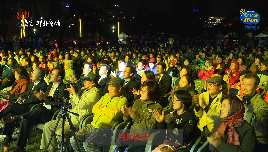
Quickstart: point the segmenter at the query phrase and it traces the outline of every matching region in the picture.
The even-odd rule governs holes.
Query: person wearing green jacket
[[[121,110],[124,115],[124,119],[125,121],[129,120],[132,121],[132,125],[130,129],[130,134],[133,135],[142,135],[146,136],[151,133],[151,129],[155,129],[156,127],[156,122],[157,122],[153,115],[153,111],[157,111],[162,114],[162,106],[158,103],[159,101],[159,87],[157,83],[157,82],[149,80],[142,84],[141,90],[140,92],[141,96],[139,100],[135,101],[132,107],[127,107],[125,106],[121,108]],[[119,148],[119,147],[115,150],[116,152],[121,151],[130,151],[137,152],[144,151],[145,149],[146,143],[147,143],[145,139],[147,137],[142,137],[142,141],[140,141],[140,144],[135,146],[130,144],[127,148],[123,146]]]
[[[268,104],[261,98],[260,94],[256,93],[259,88],[260,78],[255,74],[250,73],[245,75],[243,79],[242,78],[241,88],[243,95],[243,100],[245,108],[245,110],[244,119],[254,127],[256,133],[257,141],[257,149],[256,151],[260,152],[264,151],[263,152],[267,151],[268,147],[268,132],[267,128],[268,108]]]

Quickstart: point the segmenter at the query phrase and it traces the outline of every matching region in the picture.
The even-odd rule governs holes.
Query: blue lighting
[[[70,3],[66,3],[66,7],[70,8],[68,7],[70,7],[69,4]]]

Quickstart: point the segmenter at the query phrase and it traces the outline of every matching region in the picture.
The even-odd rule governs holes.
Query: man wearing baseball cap
[[[79,129],[80,120],[86,115],[92,114],[92,108],[93,106],[100,98],[99,90],[96,88],[97,80],[97,76],[94,74],[89,73],[87,77],[84,78],[84,87],[77,93],[76,94],[75,88],[71,85],[70,84],[70,88],[65,89],[70,93],[70,102],[72,106],[72,108],[71,112],[79,114],[79,116],[74,115],[70,112],[71,121],[76,129]],[[57,120],[53,120],[48,122],[47,122],[44,127],[41,142],[40,149],[44,149],[47,147],[53,131],[54,130],[57,123]],[[49,146],[48,151],[55,151],[57,146],[57,144],[56,137],[53,137]],[[62,122],[59,122],[55,132],[57,137],[61,136],[62,130]],[[68,122],[69,121],[66,121],[64,127],[65,132],[69,132],[70,130],[70,126]],[[57,141],[62,141],[59,137]]]
[[[222,86],[223,80],[222,78],[218,76],[214,76],[214,77],[208,79],[207,82],[207,91],[200,94],[201,95],[196,95],[194,96],[195,106],[194,110],[197,117],[199,117],[199,122],[198,127],[202,132],[203,130],[206,125],[209,130],[211,133],[213,126],[214,122],[212,117],[210,116],[220,116],[221,103],[222,95]]]

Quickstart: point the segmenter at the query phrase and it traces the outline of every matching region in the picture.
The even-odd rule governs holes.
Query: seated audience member
[[[244,65],[244,59],[241,57],[239,57],[237,61],[239,64],[239,66],[238,71],[241,72],[247,69],[247,66]]]
[[[226,72],[222,69],[216,69],[214,72],[213,76],[211,77],[218,76],[222,78],[224,77],[225,73]],[[223,95],[226,95],[228,91],[229,88],[228,87],[232,86],[228,84],[224,81],[222,83],[222,91]]]
[[[21,62],[21,66],[22,66],[28,71],[32,71],[31,65],[31,61],[30,57],[24,57]]]
[[[144,71],[143,75],[142,73],[141,81],[141,85],[145,82],[149,80],[155,81],[155,76],[153,72],[151,71]],[[140,97],[140,90],[138,90],[134,88],[133,89],[132,93],[134,94],[134,101],[138,100]]]
[[[2,78],[0,79],[1,87],[0,85],[0,90],[1,90],[12,85],[14,82],[14,75],[13,70],[15,69],[16,61],[15,59],[11,58],[7,61],[7,65],[4,65],[2,74]]]
[[[231,86],[229,89],[228,93],[226,94],[234,94],[239,96],[242,97],[243,95],[241,88],[241,84],[244,76],[249,73],[251,73],[250,71],[246,70],[244,70],[244,71],[240,73],[239,81]]]
[[[191,67],[187,66],[183,66],[180,71],[179,74],[179,76],[180,78],[187,74],[192,76],[192,72]]]
[[[166,71],[166,64],[162,62],[161,62],[157,64],[157,74],[159,75],[159,79],[158,81],[159,85],[160,97],[163,97],[171,91],[171,89],[172,77],[165,73]]]
[[[206,126],[211,133],[213,127],[213,123],[214,119],[213,120],[212,116],[220,116],[221,101],[220,103],[220,101],[222,97],[222,78],[217,76],[215,76],[207,80],[207,91],[202,93],[199,95],[194,96],[194,100],[196,105],[194,109],[196,116],[200,118],[199,119],[198,128],[202,131],[204,130],[204,126],[205,128]]]
[[[221,112],[220,117],[221,119],[216,120],[214,124],[213,134],[211,136],[207,137],[208,142],[213,146],[213,151],[218,152],[231,152],[240,151],[255,152],[256,141],[256,137],[254,129],[247,121],[245,121],[243,117],[244,117],[245,109],[242,102],[241,101],[236,95],[226,95],[226,96],[222,98],[221,103],[222,101]],[[265,151],[268,149],[264,149],[261,151]]]
[[[86,115],[91,114],[92,114],[92,108],[93,106],[100,98],[99,92],[97,88],[96,89],[97,76],[92,73],[88,75],[88,76],[84,78],[84,87],[77,93],[72,85],[70,85],[70,88],[65,89],[70,92],[70,102],[72,106],[72,108],[71,112],[79,114],[79,116],[76,116],[71,113],[71,121],[76,129],[79,129],[79,125],[81,118]],[[41,144],[40,149],[45,149],[48,145],[49,139],[50,141],[52,131],[56,128],[55,127],[57,120],[54,120],[50,121],[45,124],[42,136]],[[53,137],[48,150],[51,151],[55,151],[57,146],[56,137]],[[56,136],[60,136],[62,132],[62,119],[61,119],[57,127],[56,132]],[[65,125],[64,126],[65,132],[69,132],[71,128],[68,121],[65,121]],[[58,138],[59,142],[61,138]]]
[[[143,72],[144,74],[146,62],[144,60],[140,60],[137,67],[137,74],[141,76],[142,76]]]
[[[60,109],[60,106],[64,105],[63,104],[63,97],[67,98],[68,96],[68,92],[64,90],[65,86],[62,82],[62,78],[64,78],[64,70],[56,69],[55,68],[52,72],[50,80],[51,80],[51,82],[47,88],[46,92],[45,93],[41,91],[34,94],[41,102],[45,101],[44,105],[40,104],[35,106],[28,112],[22,115],[16,119],[13,119],[12,122],[16,121],[20,121],[20,130],[19,134],[17,138],[17,149],[16,149],[18,152],[23,151],[25,151],[25,149],[30,132],[33,126],[38,124],[41,123],[45,123],[51,120],[53,115],[55,111]],[[8,134],[12,134],[11,130]]]
[[[212,64],[212,61],[210,59],[206,59],[205,65],[203,66],[202,67],[199,73],[198,72],[198,77],[202,80],[206,80],[210,78],[211,78],[212,74],[213,75],[215,68]]]
[[[99,88],[100,94],[102,96],[106,94],[107,92],[108,94],[108,82],[109,82],[111,78],[110,75],[111,71],[111,67],[109,65],[105,64],[104,64],[100,67],[99,74],[100,78],[99,78],[97,87]]]
[[[73,69],[73,61],[71,60],[65,60],[64,64],[65,74],[65,78],[63,79],[63,83],[66,84],[70,84],[70,78],[74,78],[75,77],[75,73]]]
[[[234,53],[232,51],[229,55],[228,59],[227,57],[224,63],[226,64],[226,67],[230,67],[231,61],[234,60]]]
[[[173,110],[175,110],[173,112],[169,114],[164,116],[164,112],[161,114],[156,110],[153,111],[153,115],[157,121],[157,128],[162,129],[168,129],[167,136],[167,140],[165,140],[163,144],[154,149],[153,152],[165,152],[169,149],[173,151],[175,151],[179,149],[183,149],[187,151],[186,149],[191,150],[185,145],[188,145],[194,139],[196,139],[193,137],[197,137],[197,134],[199,131],[196,125],[196,117],[194,113],[190,108],[192,104],[192,99],[191,94],[187,91],[181,90],[177,90],[172,93]],[[180,130],[178,129],[182,129],[183,133],[184,134],[182,135],[177,132],[173,132],[176,130]],[[178,142],[183,135],[183,143],[184,144]],[[183,144],[187,147],[182,148]]]
[[[134,97],[133,92],[132,94],[133,89],[137,89],[136,90],[140,88],[140,86],[133,78],[135,72],[135,68],[131,66],[126,66],[123,73],[123,79],[124,77],[123,84],[122,93],[128,100],[128,104],[131,105],[133,104]]]
[[[5,101],[1,101],[0,104],[0,112],[7,107],[10,102],[16,102],[19,97],[22,97],[23,99],[22,95],[26,90],[27,92],[28,86],[30,79],[26,70],[24,67],[20,66],[21,67],[16,68],[14,72],[15,78],[15,82],[12,87],[11,91],[7,92],[5,92],[1,95],[5,96],[4,98],[8,99]]]
[[[81,75],[79,80],[74,79],[76,78],[71,78],[70,82],[75,84],[75,88],[77,92],[78,91],[84,86],[83,81],[84,83],[84,78],[85,78],[89,75],[90,75],[94,74],[95,75],[92,71],[93,69],[93,65],[91,63],[87,62],[84,64],[82,75]]]
[[[111,78],[108,89],[110,91],[104,95],[93,107],[92,110],[93,115],[94,113],[93,121],[85,126],[80,130],[78,131],[76,135],[76,139],[80,145],[81,148],[82,146],[83,141],[84,143],[86,137],[85,134],[89,135],[93,133],[99,129],[111,128],[115,123],[122,119],[123,115],[120,109],[124,106],[128,104],[127,99],[127,98],[123,96],[121,91],[123,86],[122,81],[119,77],[114,77],[116,78]],[[89,144],[85,146],[83,146],[88,148],[89,149],[93,149],[93,151],[97,151],[100,147]],[[78,152],[78,148],[74,140],[74,136],[71,139],[71,144],[74,150]]]
[[[156,110],[160,113],[162,113],[162,106],[158,103],[159,101],[159,91],[158,84],[154,81],[146,81],[143,85],[142,83],[141,92],[141,96],[139,100],[135,101],[132,107],[129,107],[125,106],[121,108],[122,113],[125,115],[123,120],[128,120],[133,121],[133,123],[130,130],[130,134],[134,134],[139,135],[141,134],[146,135],[150,133],[149,129],[153,129],[156,128],[156,120],[153,116],[153,111]],[[125,148],[125,151],[130,151],[137,152],[144,151],[146,143],[146,141],[142,141],[140,142],[144,144],[140,146],[138,146],[130,145],[129,147],[121,146],[117,147],[115,151],[121,151]]]
[[[17,102],[11,103],[3,110],[0,113],[0,119],[4,118],[2,119],[5,121],[11,121],[15,119],[19,118],[24,114],[30,111],[32,107],[36,104],[40,103],[40,102],[35,95],[36,92],[45,91],[47,87],[46,83],[43,79],[45,74],[44,68],[36,67],[33,72],[32,77],[32,81],[34,82],[29,83],[27,90],[23,93],[20,95],[22,96],[17,99]],[[10,142],[13,140],[11,134],[14,127],[14,123],[6,123],[4,129],[3,134],[7,136],[6,137],[3,144],[8,149]],[[26,97],[24,98],[21,97]],[[10,116],[7,115],[12,115]]]
[[[231,60],[230,68],[225,70],[225,74],[226,73],[223,79],[229,84],[233,85],[235,83],[239,81],[240,72],[238,72],[238,62],[234,60],[232,62]]]
[[[149,61],[149,67],[146,68],[146,71],[153,71],[155,75],[156,73],[157,75],[157,67],[155,63],[156,63],[155,58],[151,58]]]
[[[268,110],[268,104],[262,99],[260,94],[257,91],[259,88],[260,79],[257,75],[250,73],[248,74],[247,74],[243,77],[241,85],[241,89],[243,94],[243,101],[245,109],[244,119],[250,124],[254,127],[257,139],[257,150],[255,151],[261,152],[265,152],[268,148],[268,132],[267,128]]]
[[[260,71],[256,72],[256,74],[262,74],[268,76],[268,61],[264,60],[262,60],[261,63]]]

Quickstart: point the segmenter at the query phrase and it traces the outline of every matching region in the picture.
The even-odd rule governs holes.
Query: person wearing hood
[[[220,119],[216,120],[214,124],[213,134],[211,136],[207,137],[207,139],[210,144],[211,150],[213,146],[213,151],[216,152],[223,152],[230,151],[234,152],[243,151],[252,152],[257,150],[255,149],[256,143],[256,135],[254,131],[254,127],[249,124],[244,118],[245,108],[242,103],[236,95],[228,95],[224,97],[223,97],[221,101],[222,102]]]
[[[232,62],[231,60],[230,68],[225,70],[225,74],[226,73],[224,77],[224,81],[225,81],[230,84],[232,85],[237,82],[239,81],[240,72],[238,72],[239,64],[237,61],[233,60]]]
[[[202,80],[208,80],[206,79],[212,78],[210,77],[214,74],[215,68],[212,64],[212,60],[211,60],[207,58],[205,64],[205,66],[202,66],[202,67],[199,73],[198,72],[198,77]]]

